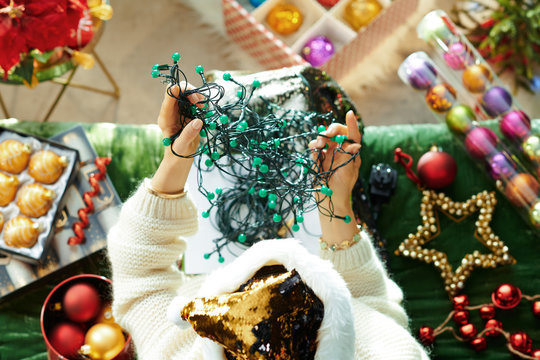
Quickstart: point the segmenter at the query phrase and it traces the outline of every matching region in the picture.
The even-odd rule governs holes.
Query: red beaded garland
[[[470,341],[470,344],[473,348],[477,352],[485,350],[487,346],[487,342],[485,337],[477,337]]]
[[[532,347],[532,340],[525,332],[519,331],[510,335],[510,339],[509,340],[510,344],[514,349],[526,354],[527,354],[531,353]]]
[[[486,322],[485,327],[486,329],[493,328],[497,328],[502,330],[502,323],[499,321],[495,319],[491,319]],[[487,335],[485,336],[494,337],[498,336],[502,333],[500,331],[494,330],[490,330],[485,333]]]
[[[460,311],[456,311],[453,316],[453,320],[459,325],[464,325],[468,323],[469,319],[469,312],[466,310],[458,310]]]
[[[419,329],[419,338],[422,344],[426,345],[427,346],[433,344],[433,343],[435,339],[434,333],[434,329],[428,326],[424,326]]]
[[[536,359],[540,359],[540,349],[536,349],[532,351],[531,356]]]
[[[466,341],[468,341],[474,338],[477,334],[477,330],[473,324],[468,323],[460,327],[459,332],[462,338]]]
[[[453,308],[456,310],[463,310],[465,306],[469,305],[469,301],[467,295],[459,295],[454,297],[453,296],[452,302],[453,300]]]
[[[539,300],[532,302],[532,311],[535,317],[539,317],[540,319],[540,302]]]
[[[517,287],[511,284],[503,284],[498,287],[495,290],[492,294],[492,301],[494,305],[502,309],[510,309],[518,305],[521,300],[521,290]]]
[[[488,306],[483,306],[479,309],[480,315],[482,319],[487,320],[494,318],[495,314],[495,307],[490,305],[486,305]]]

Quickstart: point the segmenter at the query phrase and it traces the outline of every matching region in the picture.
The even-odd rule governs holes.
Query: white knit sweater
[[[173,298],[178,294],[188,297],[195,297],[206,276],[187,276],[174,269],[173,265],[186,248],[186,243],[180,237],[194,234],[198,227],[196,208],[188,196],[173,200],[160,198],[149,194],[142,185],[137,191],[123,206],[118,223],[110,230],[108,237],[108,252],[112,267],[113,293],[114,293],[113,312],[116,321],[132,335],[139,359],[163,360],[168,359],[188,360],[195,359],[216,360],[203,357],[203,339],[190,328],[182,330],[167,320],[167,309]],[[346,250],[321,252],[321,257],[332,262],[335,268],[343,278],[352,296],[355,334],[355,359],[383,360],[396,359],[404,360],[429,359],[424,350],[408,331],[408,318],[401,305],[402,293],[398,286],[389,279],[369,240],[363,238],[359,243]],[[345,359],[327,359],[332,360],[349,360]]]

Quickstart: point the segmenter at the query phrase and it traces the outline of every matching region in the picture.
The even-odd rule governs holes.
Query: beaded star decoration
[[[433,264],[439,271],[444,281],[445,289],[450,296],[454,296],[462,290],[466,281],[475,268],[493,268],[499,265],[514,264],[515,260],[509,253],[508,247],[504,243],[493,231],[490,226],[493,211],[497,201],[494,192],[482,191],[464,202],[455,202],[443,193],[438,193],[432,190],[424,190],[420,208],[420,215],[422,219],[422,224],[418,226],[416,233],[410,233],[395,251],[395,255],[400,255]],[[441,233],[438,212],[441,212],[454,221],[459,222],[476,212],[480,213],[475,224],[475,231],[474,236],[492,252],[486,255],[475,250],[472,254],[466,254],[463,258],[459,267],[454,271],[448,260],[447,254],[439,250],[423,248],[423,245],[431,241]]]

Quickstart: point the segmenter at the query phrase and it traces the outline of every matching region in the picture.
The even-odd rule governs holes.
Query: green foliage
[[[528,89],[530,82],[533,77],[533,66],[540,64],[540,2],[529,0],[498,0],[500,8],[492,13],[494,24],[488,31],[487,36],[479,44],[475,44],[486,58],[496,63],[501,73],[509,70],[514,71],[517,84],[524,86]]]

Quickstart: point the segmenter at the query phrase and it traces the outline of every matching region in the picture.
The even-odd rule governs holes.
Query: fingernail
[[[196,119],[193,121],[193,125],[192,125],[195,130],[198,131],[201,129],[203,124],[201,120],[200,119]]]

